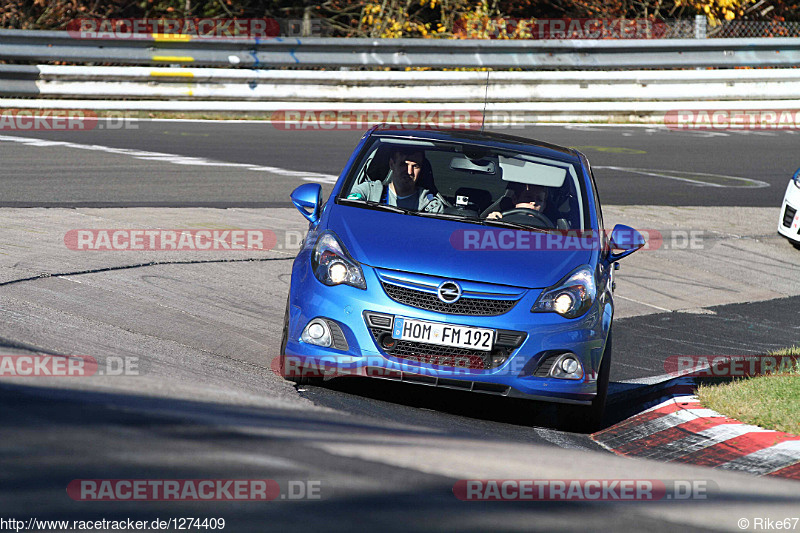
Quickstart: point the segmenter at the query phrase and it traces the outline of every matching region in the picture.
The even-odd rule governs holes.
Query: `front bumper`
[[[310,375],[336,377],[348,375],[372,377],[491,394],[567,403],[590,404],[596,394],[596,378],[611,323],[613,308],[610,298],[601,297],[583,317],[570,320],[553,313],[531,313],[530,310],[539,294],[540,290],[527,290],[511,310],[499,316],[474,316],[443,314],[401,304],[393,300],[384,292],[375,269],[362,264],[367,286],[367,291],[344,285],[329,287],[322,284],[312,275],[307,258],[302,252],[294,262],[290,295],[289,332],[285,355],[295,369],[302,367]],[[518,331],[526,334],[525,339],[500,366],[488,370],[431,364],[395,357],[379,347],[365,319],[364,312],[373,312],[469,326]],[[321,316],[338,324],[346,341],[347,350],[320,347],[299,341],[303,329],[310,320]],[[584,378],[573,380],[534,376],[535,371],[548,355],[570,351],[577,355],[584,369]]]

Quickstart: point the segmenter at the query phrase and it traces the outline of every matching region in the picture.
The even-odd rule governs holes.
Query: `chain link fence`
[[[715,26],[707,25],[707,38],[761,38],[784,37],[800,37],[800,22],[753,21],[726,21]]]
[[[740,20],[724,21],[712,25],[703,14],[691,19],[668,19],[664,20],[609,18],[604,19],[580,18],[534,19],[524,19],[500,17],[482,21],[457,25],[456,39],[535,39],[539,40],[558,39],[572,40],[583,39],[680,39],[800,37],[800,22],[758,21],[744,21]]]

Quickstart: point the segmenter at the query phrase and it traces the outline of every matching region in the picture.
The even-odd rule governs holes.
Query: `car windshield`
[[[580,170],[572,163],[506,149],[497,149],[468,143],[446,142],[378,137],[366,149],[359,165],[354,168],[338,197],[340,203],[411,214],[451,219],[462,219],[467,222],[544,230],[583,230],[586,208],[583,189],[580,185]]]

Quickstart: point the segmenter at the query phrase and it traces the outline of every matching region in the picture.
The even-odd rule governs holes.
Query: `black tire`
[[[559,425],[566,429],[589,433],[600,429],[604,416],[608,392],[613,344],[611,330],[609,333],[598,373],[597,384],[597,393],[590,406],[578,406],[559,403],[557,412],[559,420]]]
[[[602,422],[605,411],[609,385],[611,364],[613,346],[612,331],[609,332],[598,375],[597,384],[597,394],[592,404],[590,416],[592,424],[592,430],[597,429]]]
[[[322,378],[305,376],[288,376],[286,369],[286,348],[288,343],[289,323],[289,315],[290,303],[288,295],[284,319],[279,358],[279,371],[281,376],[286,380],[294,383],[299,386],[301,385],[322,384]]]
[[[287,376],[286,367],[286,349],[288,342],[289,318],[290,301],[287,295],[287,300],[284,318],[281,343],[279,356],[280,358],[280,362],[279,366],[280,374],[285,380],[292,382],[298,385],[303,385],[308,383],[308,378],[300,376]]]

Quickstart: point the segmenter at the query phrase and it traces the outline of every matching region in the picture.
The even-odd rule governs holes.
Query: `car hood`
[[[491,232],[498,236],[500,231],[506,233],[506,243],[519,233],[546,238],[546,234],[494,227],[346,206],[338,206],[328,221],[328,228],[336,234],[355,260],[368,266],[452,278],[530,288],[545,288],[553,285],[576,267],[590,262],[593,252],[588,249],[557,250],[545,249],[502,250],[488,242],[488,249],[463,249],[464,231],[472,231],[472,242],[485,242],[485,232]]]

